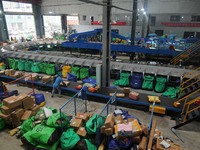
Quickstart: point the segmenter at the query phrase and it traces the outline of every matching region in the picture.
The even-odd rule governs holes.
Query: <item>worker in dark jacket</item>
[[[53,87],[52,93],[51,97],[53,97],[56,89],[57,91],[58,89],[59,97],[61,97],[61,92],[60,85],[62,82],[64,86],[65,84],[63,80],[60,75],[58,75],[54,82]]]

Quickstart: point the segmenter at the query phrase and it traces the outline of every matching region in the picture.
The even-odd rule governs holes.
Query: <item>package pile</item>
[[[115,110],[114,113],[110,113],[107,117],[104,124],[101,128],[101,133],[107,135],[108,139],[106,144],[105,142],[104,145],[107,145],[107,149],[121,149],[132,150],[130,149],[139,150],[182,150],[181,145],[176,144],[171,141],[168,139],[164,138],[163,133],[157,129],[156,128],[156,120],[153,121],[151,130],[149,132],[148,126],[141,123],[139,119],[133,116],[129,115],[127,111],[123,110],[119,109],[121,110]]]
[[[61,123],[61,119],[62,121],[62,126],[68,128],[69,128],[69,120],[66,115],[62,113],[61,116],[57,109],[43,107],[42,109],[38,111],[36,115],[31,117],[24,121],[20,128],[20,132],[22,135],[21,140],[26,149],[39,150],[37,149],[50,150],[56,150],[58,147],[60,143],[60,139],[62,132],[61,127],[60,129]]]
[[[83,150],[96,150],[100,144],[102,138],[101,135],[100,131],[100,127],[104,124],[105,118],[100,116],[96,114],[93,114],[89,112],[85,112],[87,113],[77,113],[77,114],[70,122],[70,128],[66,129],[63,133],[61,137],[61,145],[62,149],[66,150],[70,149]]]
[[[13,96],[3,99],[3,104],[1,107],[0,118],[4,120],[7,125],[12,128],[14,128],[20,126],[22,122],[31,116],[36,114],[36,113],[40,108],[40,106],[36,105],[35,102],[35,98],[26,94],[20,94],[17,96]]]

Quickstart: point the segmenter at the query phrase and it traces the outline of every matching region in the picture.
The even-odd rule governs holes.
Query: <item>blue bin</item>
[[[133,74],[131,80],[131,84],[130,82],[131,87],[137,89],[141,89],[142,87],[143,78],[143,74]]]
[[[35,97],[36,104],[39,105],[43,102],[45,102],[45,98],[43,94],[33,94],[31,95]]]

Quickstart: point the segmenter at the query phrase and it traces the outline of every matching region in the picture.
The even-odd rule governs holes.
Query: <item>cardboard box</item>
[[[38,80],[38,74],[37,73],[33,73],[32,76],[32,80],[34,81]],[[29,77],[29,80],[31,80],[31,77]]]
[[[88,117],[89,120],[93,115],[93,113],[91,112],[87,112],[85,113]]]
[[[16,97],[18,96],[13,96],[3,99],[3,105],[4,105],[10,109],[18,108],[22,106],[22,101],[21,100]]]
[[[123,123],[123,119],[122,115],[119,115],[115,117],[115,124],[119,124]]]
[[[82,125],[82,119],[73,119],[70,124],[70,126],[75,128],[76,129],[80,128]]]
[[[133,91],[129,93],[129,98],[133,100],[138,100],[139,98],[139,93]]]
[[[113,128],[105,128],[105,134],[109,136],[113,134]]]
[[[86,137],[87,135],[86,129],[84,127],[80,127],[76,133],[80,136],[82,137]]]
[[[166,112],[166,108],[158,106],[154,106],[154,113],[163,114],[167,113]],[[149,106],[149,111],[152,111],[152,105]]]
[[[14,118],[16,119],[12,119],[12,125],[14,128],[19,126],[23,123],[22,122],[20,119]]]
[[[116,96],[119,97],[125,97],[125,94],[123,93],[116,93]],[[109,96],[113,96],[114,93],[109,93]]]
[[[16,109],[15,111],[13,111],[11,115],[12,119],[19,119],[20,120],[24,113],[24,109],[20,108]]]
[[[146,150],[147,146],[147,137],[145,136],[143,136],[141,141],[138,147],[138,150]]]
[[[24,74],[22,71],[18,71],[16,72],[12,75],[11,76],[15,78],[19,78],[25,75]]]
[[[4,75],[5,73],[4,69],[3,71],[2,69],[0,72],[1,75]]]
[[[0,113],[0,118],[4,119],[5,120],[9,120],[10,118],[10,114],[8,115],[6,115],[2,113]]]
[[[156,142],[156,150],[182,150],[182,146],[178,144],[170,142],[166,142],[171,145],[170,146],[169,148],[164,148],[160,143],[163,141],[161,139],[157,139]]]
[[[144,135],[148,135],[148,126],[144,125],[141,125],[142,131],[144,134]]]
[[[42,77],[42,83],[46,83],[50,82],[52,78],[50,77],[52,76],[48,76],[46,75]]]
[[[36,104],[35,104],[31,107],[30,111],[31,109],[32,113],[33,116],[37,114],[37,113],[40,109],[40,106]]]
[[[133,143],[139,145],[139,144],[141,141],[141,140],[140,136],[135,136],[137,137],[132,137],[132,139]]]
[[[115,121],[113,113],[112,113],[108,114],[108,115],[106,119],[104,124],[106,128],[113,128],[114,126]]]
[[[154,138],[158,138],[162,136],[163,137],[164,136],[163,132],[159,131],[161,130],[155,129]]]
[[[5,75],[10,76],[12,76],[15,72],[15,70],[11,69],[7,69],[9,70],[5,70]]]
[[[32,111],[25,111],[22,117],[21,118],[22,121],[24,121],[30,117],[31,117],[32,113]]]
[[[31,109],[29,108],[33,107],[34,103],[35,104],[32,98],[30,98],[32,97],[25,94],[23,95],[20,94],[20,96],[18,98],[22,100],[22,107],[25,109]]]
[[[82,113],[80,112],[76,114],[75,118],[77,119],[81,119],[86,122],[88,119],[88,117],[86,113]]]
[[[10,109],[7,107],[3,105],[1,108],[1,112],[6,115],[8,115],[12,113],[15,109]]]
[[[141,126],[140,126],[138,121],[137,120],[136,118],[132,123],[132,127],[133,129],[132,130],[133,136],[138,136],[142,134],[142,130]]]
[[[127,122],[131,122],[135,120],[135,118],[129,118],[128,117]]]
[[[125,97],[126,96],[128,96],[130,92],[130,88],[124,88]]]

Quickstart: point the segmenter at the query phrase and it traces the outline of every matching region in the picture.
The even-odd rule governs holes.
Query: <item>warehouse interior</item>
[[[19,150],[23,149],[40,150],[55,150],[59,149],[68,150],[158,150],[200,150],[199,144],[200,92],[200,17],[199,10],[200,4],[199,0],[78,0],[1,0],[0,5],[0,134],[1,149],[9,150],[14,149]]]

